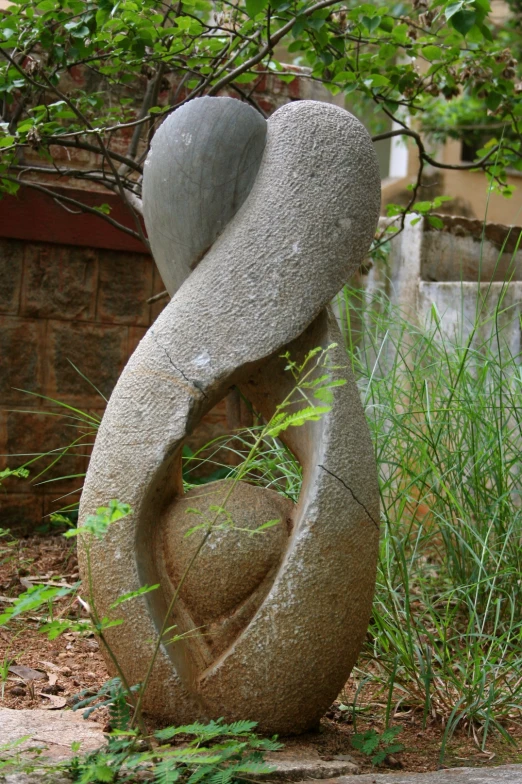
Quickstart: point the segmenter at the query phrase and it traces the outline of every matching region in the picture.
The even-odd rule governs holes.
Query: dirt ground
[[[41,677],[33,680],[10,671],[5,679],[0,679],[0,706],[16,709],[45,708],[52,710],[71,708],[78,700],[78,692],[88,690],[94,694],[109,677],[96,639],[77,633],[67,633],[50,642],[38,629],[48,618],[40,611],[36,614],[0,628],[0,676],[7,659],[9,665],[30,667],[42,673]],[[52,582],[73,585],[79,578],[74,542],[59,535],[49,535],[20,539],[8,548],[0,540],[0,614],[32,583]],[[338,755],[349,754],[359,763],[363,772],[376,771],[366,757],[352,748],[351,737],[354,733],[374,729],[381,734],[384,728],[385,706],[370,689],[358,696],[357,724],[354,729],[352,711],[339,710],[339,700],[328,711],[317,730],[296,738],[282,739],[288,748],[305,750],[315,749],[323,759],[331,759]],[[439,755],[444,729],[440,722],[431,721],[423,730],[421,714],[414,710],[404,709],[393,717],[393,723],[402,729],[397,739],[406,749],[387,758],[381,767],[416,771],[430,771],[440,768]],[[443,767],[483,766],[522,762],[522,727],[508,726],[509,731],[517,741],[516,747],[508,745],[500,735],[490,733],[486,752],[481,752],[470,733],[464,729],[457,732],[448,745]],[[79,615],[82,611],[78,602],[66,597],[55,605],[54,614]],[[89,717],[109,729],[106,709],[98,709]],[[351,680],[342,695],[343,702],[349,704],[354,695],[355,685]]]

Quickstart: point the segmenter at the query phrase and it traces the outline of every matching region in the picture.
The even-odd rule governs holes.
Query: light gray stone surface
[[[334,778],[323,779],[323,784],[522,784],[522,765],[508,765],[497,767],[480,769],[468,768],[459,768],[428,773],[416,774],[400,774],[394,773],[382,774],[344,775]],[[71,779],[60,773],[53,774],[40,772],[31,774],[18,773],[14,774],[0,775],[0,783],[5,784],[67,784]],[[310,781],[310,776],[302,782]]]
[[[17,750],[26,750],[30,748],[38,747],[44,750],[43,755],[55,761],[72,757],[71,744],[76,741],[81,741],[81,751],[86,753],[102,746],[105,740],[101,726],[93,721],[87,721],[83,719],[81,714],[70,711],[59,711],[35,709],[14,710],[0,707],[0,746],[10,743],[28,735],[28,739]]]
[[[0,780],[1,784],[68,784],[73,780],[62,771],[46,771],[40,770],[30,773],[14,772],[8,773],[5,769],[0,775]]]
[[[313,347],[342,342],[334,317],[323,309],[364,258],[375,231],[380,205],[380,181],[375,153],[366,130],[352,115],[334,106],[305,101],[284,106],[268,120],[265,150],[251,192],[200,262],[196,250],[182,259],[172,254],[172,285],[198,264],[141,342],[115,387],[98,434],[82,497],[80,520],[113,497],[131,504],[134,513],[113,526],[104,540],[94,547],[92,560],[97,612],[112,615],[109,607],[122,593],[160,581],[161,590],[120,606],[115,614],[126,622],[109,632],[110,642],[130,683],[142,680],[179,575],[182,561],[181,522],[185,511],[180,472],[180,447],[200,418],[236,384],[266,418],[292,386],[280,353],[287,347],[297,360]],[[319,421],[286,431],[285,441],[303,465],[304,481],[300,500],[289,516],[279,504],[282,537],[269,545],[271,556],[253,551],[246,538],[238,546],[247,548],[239,560],[226,546],[220,546],[219,565],[202,574],[203,595],[199,603],[188,587],[168,622],[187,635],[181,643],[161,645],[144,708],[174,723],[219,717],[257,720],[261,732],[298,733],[315,724],[343,686],[360,650],[371,610],[378,546],[379,498],[374,456],[355,380],[346,366],[346,355],[339,347],[332,353],[333,378],[347,378],[347,385],[336,387],[331,411]],[[248,563],[251,594],[230,609],[228,595],[207,601],[207,595],[222,590],[222,574],[234,573],[242,556]],[[146,223],[154,249],[156,224],[154,206]],[[213,635],[205,634],[209,613],[224,609],[228,612],[212,617]],[[263,504],[252,518],[259,525],[267,520]],[[200,100],[193,111],[207,117],[207,99]],[[218,503],[226,497],[226,486],[212,488]],[[253,496],[248,485],[240,488],[250,506]],[[153,193],[161,166],[146,187]],[[159,210],[159,233],[163,232],[164,212]],[[168,132],[175,134],[175,114]],[[188,180],[200,177],[188,170]]]
[[[315,749],[305,753],[303,750],[296,751],[289,749],[282,749],[282,751],[265,754],[265,760],[278,769],[274,772],[263,776],[263,780],[285,781],[324,780],[347,775],[351,776],[359,772],[359,767],[353,758],[348,755],[342,760],[337,759],[323,760]]]
[[[343,776],[331,779],[331,784],[522,784],[522,765],[508,765],[504,766],[481,768],[456,768],[427,773],[403,773],[367,774],[352,776]]]

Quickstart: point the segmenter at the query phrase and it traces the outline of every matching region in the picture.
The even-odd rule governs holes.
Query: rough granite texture
[[[197,249],[178,260],[173,247],[171,291],[186,277],[185,282],[139,344],[113,392],[97,438],[82,497],[80,520],[113,497],[131,504],[134,514],[112,526],[104,540],[93,547],[92,567],[98,613],[113,615],[108,607],[121,594],[158,581],[162,589],[117,607],[116,615],[126,623],[110,631],[110,642],[130,683],[142,681],[187,553],[181,540],[186,508],[182,495],[179,452],[184,439],[202,417],[235,383],[266,418],[293,385],[280,354],[287,347],[296,359],[312,348],[342,341],[334,317],[324,308],[362,261],[373,237],[379,213],[380,179],[371,140],[363,126],[351,114],[331,105],[302,101],[282,107],[267,121],[264,153],[249,195],[223,230],[216,223],[207,230],[219,235],[200,262]],[[370,615],[378,547],[379,497],[373,451],[357,387],[340,348],[333,350],[334,378],[347,378],[347,385],[336,387],[331,411],[319,421],[286,431],[285,441],[303,465],[303,488],[296,508],[275,500],[281,519],[279,533],[267,541],[267,551],[253,547],[247,532],[234,548],[223,537],[217,554],[203,556],[216,563],[201,573],[201,601],[195,595],[197,580],[191,579],[168,621],[180,634],[192,631],[201,617],[212,624],[212,635],[192,633],[173,645],[164,642],[160,649],[144,704],[147,711],[174,723],[213,718],[257,720],[262,733],[298,734],[315,724],[342,687],[359,653]],[[246,500],[245,527],[266,522],[269,495],[256,511],[251,487],[240,486]],[[218,98],[193,101],[193,127],[207,121],[209,101],[227,116],[229,103]],[[153,193],[164,171],[151,168],[146,193]],[[147,212],[147,230],[155,248],[155,206]],[[176,112],[165,131],[165,147],[176,134]],[[242,592],[237,569],[244,569],[251,593]],[[226,499],[226,483],[215,483],[211,491]],[[164,205],[158,207],[159,234],[163,237]],[[201,173],[187,169],[187,182],[199,180]],[[200,165],[196,152],[184,166]],[[227,574],[231,577],[224,597],[220,594]],[[181,127],[187,132],[184,113],[180,113]],[[242,126],[236,117],[230,132]],[[195,218],[190,231],[199,229]]]

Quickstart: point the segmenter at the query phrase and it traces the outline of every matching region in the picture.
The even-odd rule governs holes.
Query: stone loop
[[[371,611],[378,546],[379,497],[374,456],[356,384],[343,355],[342,339],[328,303],[363,260],[374,234],[380,208],[380,181],[375,153],[366,130],[352,115],[334,106],[304,100],[282,107],[267,122],[246,105],[232,99],[202,97],[168,117],[155,136],[144,175],[144,212],[152,250],[172,299],[136,349],[111,396],[93,451],[81,503],[80,520],[113,497],[131,504],[134,513],[112,527],[94,555],[92,576],[99,612],[104,614],[120,594],[156,582],[162,589],[117,608],[125,623],[111,631],[110,641],[130,682],[141,682],[170,601],[199,540],[186,537],[188,508],[218,508],[229,484],[223,481],[183,494],[180,461],[182,442],[208,410],[235,384],[266,419],[293,385],[280,354],[287,349],[299,360],[313,347],[336,343],[334,376],[348,381],[335,389],[331,410],[321,420],[287,430],[283,439],[303,466],[303,487],[296,505],[269,490],[242,483],[235,485],[226,510],[238,528],[247,530],[274,516],[282,522],[259,538],[224,529],[213,532],[182,588],[171,619],[184,640],[161,645],[143,707],[151,713],[175,724],[210,718],[255,719],[263,732],[296,733],[313,727],[343,686],[360,650]]]

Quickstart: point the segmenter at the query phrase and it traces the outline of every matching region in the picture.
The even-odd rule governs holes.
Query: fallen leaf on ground
[[[47,677],[46,672],[39,671],[24,665],[13,665],[9,666],[9,672],[14,674],[26,681],[41,679],[46,679]]]
[[[50,705],[44,706],[49,710],[56,710],[61,709],[65,707],[67,703],[66,698],[59,696],[43,693],[45,692],[40,692],[39,695],[50,701]]]
[[[59,673],[61,669],[59,666],[52,662],[44,660],[40,660],[39,663],[45,666],[46,670],[48,669],[53,671]]]

